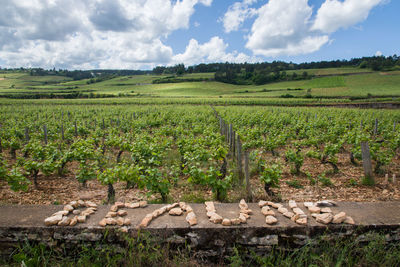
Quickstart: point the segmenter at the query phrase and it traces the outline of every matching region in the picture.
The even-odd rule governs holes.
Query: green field
[[[385,73],[378,72],[360,73],[362,70],[354,68],[341,68],[337,69],[306,70],[310,73],[318,75],[332,75],[334,76],[315,77],[309,80],[286,81],[261,85],[235,85],[212,81],[214,73],[203,73],[189,74],[175,77],[179,79],[201,78],[210,80],[199,82],[187,82],[152,84],[153,80],[168,77],[164,75],[146,75],[122,76],[96,83],[88,83],[88,79],[73,81],[69,77],[59,76],[30,76],[28,72],[0,73],[0,93],[4,96],[10,94],[23,94],[27,95],[40,94],[49,94],[60,95],[70,93],[92,94],[92,97],[101,94],[135,97],[140,96],[157,97],[253,97],[276,98],[286,94],[295,97],[303,97],[308,94],[316,98],[327,97],[331,98],[360,97],[365,97],[369,94],[373,96],[400,96],[400,71]],[[351,75],[341,75],[345,73],[354,73]]]

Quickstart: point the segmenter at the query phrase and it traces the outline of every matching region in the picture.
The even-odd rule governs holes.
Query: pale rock
[[[314,218],[318,218],[316,217],[320,214],[316,213],[312,213],[311,216]]]
[[[265,216],[267,215],[268,211],[270,211],[270,210],[269,206],[265,206],[261,209],[261,213]]]
[[[334,216],[332,222],[332,223],[337,224],[343,223],[346,219],[346,214],[345,212],[341,212],[335,215]]]
[[[113,212],[117,212],[118,210],[118,206],[114,205],[113,204],[110,208],[110,211]]]
[[[138,208],[140,207],[139,202],[134,202],[136,203],[125,203],[125,207],[128,208],[133,209]]]
[[[249,215],[252,214],[252,210],[250,209],[242,209],[241,208],[240,213],[244,213]]]
[[[179,206],[184,212],[186,209],[186,203],[184,202],[179,202]]]
[[[290,199],[288,204],[291,209],[297,208],[297,204],[296,201],[292,200],[291,201]]]
[[[261,200],[261,202],[260,200],[258,204],[259,206],[261,208],[268,205],[268,202],[266,201]]]
[[[167,213],[168,207],[169,206],[164,206],[159,209],[160,213],[160,215],[165,213],[166,211]]]
[[[325,224],[329,224],[333,219],[333,215],[330,213],[325,213],[317,215],[316,220],[317,222]]]
[[[294,222],[296,222],[296,220],[300,219],[300,215],[298,214],[294,214],[290,219]]]
[[[332,213],[332,210],[328,207],[323,208],[321,209],[321,213]]]
[[[124,208],[125,207],[125,203],[121,202],[115,202],[115,204],[113,204],[119,208],[117,209]]]
[[[191,206],[190,205],[186,205],[186,212],[191,213],[189,212],[193,212],[193,210]]]
[[[320,208],[316,206],[312,206],[308,207],[308,209],[310,212],[311,213],[320,213],[321,212],[321,208]]]
[[[78,215],[82,212],[79,210],[74,210],[72,213],[75,215]]]
[[[72,201],[68,204],[70,205],[75,209],[76,207],[77,209],[79,205],[77,201]]]
[[[239,218],[233,218],[235,219],[231,219],[232,226],[233,225],[240,225],[241,222]]]
[[[117,221],[113,218],[106,218],[105,220],[107,225],[116,225],[117,223]]]
[[[247,219],[242,212],[241,214],[240,212],[239,219],[241,223],[246,223]]]
[[[140,207],[143,208],[147,206],[148,205],[147,201],[140,201],[139,204]]]
[[[117,217],[116,221],[117,225],[121,226],[124,225],[124,218],[120,217]]]
[[[153,219],[157,218],[158,217],[162,214],[162,210],[160,209],[156,209],[158,210],[154,210],[151,214]]]
[[[290,217],[294,216],[294,213],[289,211],[286,212],[282,214],[284,215],[284,216],[288,218],[292,218]]]
[[[93,203],[95,202],[90,201],[86,201],[85,204],[86,207],[95,208],[97,208],[97,204]]]
[[[247,213],[242,213],[241,211],[240,215],[242,215],[247,219],[251,218],[250,217]]]
[[[223,220],[223,219],[219,214],[215,213],[213,213],[209,220],[213,223],[216,224],[218,224],[222,222]]]
[[[117,212],[113,212],[111,211],[107,213],[105,217],[105,218],[109,218],[116,217],[118,215]]]
[[[75,226],[78,222],[77,220],[77,216],[73,217],[75,218],[72,218],[69,225],[71,226]]]
[[[205,203],[206,207],[206,211],[212,212],[216,212],[216,210],[213,202],[211,201],[206,201]]]
[[[267,216],[265,222],[266,220],[266,224],[271,225],[277,223],[278,220],[273,216]]]
[[[125,210],[118,210],[117,215],[122,217],[127,215],[127,211]]]
[[[128,228],[125,226],[124,226],[120,228],[120,231],[124,233],[128,233]]]
[[[241,199],[239,203],[240,210],[241,209],[246,209],[244,210],[248,209],[248,206],[244,199]]]
[[[269,210],[263,215],[268,216],[275,216],[275,212],[273,210]]]
[[[123,225],[128,226],[126,225],[131,225],[131,220],[129,218],[125,218],[123,224]]]
[[[194,212],[188,212],[187,216],[186,217],[186,221],[188,222],[190,226],[196,225],[197,224],[197,220],[196,216]]]
[[[80,214],[87,216],[91,215],[95,213],[95,211],[91,209],[87,209],[85,210]]]
[[[217,213],[214,211],[208,211],[206,214],[209,218],[213,215]]]
[[[56,215],[67,216],[69,213],[69,211],[65,210],[61,210],[63,211],[59,211],[53,214],[52,216],[58,216]]]
[[[80,215],[82,216],[78,216],[77,219],[79,223],[85,223],[86,221],[86,216]]]
[[[231,226],[232,224],[231,220],[226,218],[225,217],[222,221],[222,225],[225,226]]]
[[[174,204],[170,204],[166,206],[166,210],[169,211],[174,208],[179,206],[179,203],[172,203]]]
[[[61,221],[59,221],[57,225],[60,226],[68,226],[70,224],[71,220],[71,219],[65,216],[64,216]]]
[[[140,224],[139,227],[140,228],[144,228],[148,226],[152,219],[153,219],[152,214],[147,214],[143,219]]]
[[[183,212],[181,208],[180,207],[178,208],[174,208],[169,211],[169,214],[173,216],[179,216],[183,214]]]
[[[273,203],[272,201],[271,205],[272,207],[278,209],[284,205],[277,203]]]
[[[304,206],[307,208],[314,206],[316,205],[312,202],[304,202]]]
[[[351,218],[353,217],[347,216],[345,220],[344,219],[344,223],[348,224],[353,225],[355,224],[354,220]]]
[[[103,218],[99,223],[100,226],[105,227],[107,224],[106,218]]]
[[[299,208],[293,208],[293,212],[296,214],[301,214],[299,215],[304,214],[303,210],[302,210]]]
[[[297,224],[303,225],[307,225],[307,218],[300,218],[295,221]]]
[[[272,206],[275,205],[275,203],[270,201],[267,201],[267,205],[270,206],[274,207]]]
[[[82,200],[78,200],[78,203],[79,207],[84,207],[85,206],[85,202]]]
[[[65,205],[64,208],[64,210],[70,212],[74,210],[73,206],[69,205]]]
[[[278,208],[278,212],[279,212],[283,214],[289,211],[285,208],[283,207],[279,207],[281,208]]]
[[[44,220],[45,225],[48,226],[55,225],[59,223],[63,218],[63,215],[59,214],[57,215],[56,215],[49,217]]]

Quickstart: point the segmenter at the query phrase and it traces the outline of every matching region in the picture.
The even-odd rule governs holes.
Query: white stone
[[[241,199],[239,203],[240,210],[241,209],[248,209],[248,206],[244,199]]]
[[[69,213],[69,211],[65,210],[60,210],[62,211],[59,211],[53,214],[52,216],[58,216],[56,215],[67,216]]]
[[[64,210],[70,212],[74,210],[73,206],[69,205],[65,205],[64,208]]]
[[[191,213],[189,212],[193,212],[193,210],[191,206],[190,205],[186,205],[186,212]]]
[[[273,203],[272,201],[271,205],[272,207],[278,209],[284,205],[277,203]]]
[[[83,200],[78,200],[78,203],[79,207],[84,207],[85,203]]]
[[[251,218],[250,217],[247,213],[240,213],[240,215],[242,215],[247,219]]]
[[[297,208],[297,206],[296,201],[292,200],[291,201],[290,199],[288,204],[291,209]]]
[[[115,204],[114,205],[118,207],[118,209],[126,207],[124,206],[126,205],[122,202],[115,202]]]
[[[77,220],[77,216],[73,217],[75,218],[72,218],[69,225],[71,226],[75,226],[78,222]]]
[[[100,226],[105,227],[107,224],[106,218],[103,218],[99,223]]]
[[[140,224],[139,227],[140,228],[144,228],[148,226],[152,219],[153,219],[152,214],[147,214],[143,219]]]
[[[240,212],[239,219],[241,223],[246,223],[247,221],[247,219],[242,212],[241,214]]]
[[[60,226],[68,226],[70,224],[71,220],[71,219],[66,216],[64,216],[61,221],[59,221],[57,225]]]
[[[118,210],[117,215],[122,217],[127,215],[127,211],[125,210]]]
[[[225,226],[231,226],[232,224],[231,220],[226,218],[225,217],[222,221],[222,225]]]
[[[179,216],[183,214],[183,212],[181,208],[174,208],[170,210],[169,213],[170,215],[175,216]]]
[[[120,228],[120,231],[124,233],[128,233],[128,228],[125,226],[124,226]]]
[[[59,223],[63,218],[63,215],[59,214],[57,215],[56,215],[49,217],[44,220],[45,225],[48,226],[55,225]]]
[[[311,213],[320,213],[321,212],[321,208],[320,208],[316,206],[312,206],[308,207],[308,209],[310,212]]]
[[[289,211],[283,214],[283,215],[288,218],[290,218],[294,216],[294,213]]]
[[[184,211],[186,211],[186,203],[184,202],[179,202],[179,207]]]
[[[266,224],[271,225],[277,223],[278,220],[273,216],[267,216],[266,219]]]
[[[307,208],[312,207],[310,206],[314,206],[316,205],[312,202],[304,202],[304,206]]]
[[[299,208],[293,208],[293,212],[296,214],[300,214],[300,215],[304,214],[303,210],[302,210]]]
[[[242,209],[241,208],[240,213],[251,214],[252,214],[252,210],[250,209]]]
[[[72,201],[68,204],[70,205],[74,208],[78,208],[79,205],[77,201]]]
[[[118,206],[114,205],[113,204],[110,208],[110,211],[113,212],[117,212],[118,210]]]
[[[196,225],[197,224],[197,220],[196,216],[194,212],[188,212],[187,216],[186,217],[186,221],[188,222],[190,226]]]
[[[321,213],[332,213],[332,210],[328,207],[323,208],[321,209]]]
[[[120,217],[117,217],[116,221],[117,225],[121,226],[124,225],[124,218]]]
[[[235,219],[231,219],[232,226],[233,225],[240,225],[241,223],[240,219],[238,218],[233,218]]]
[[[147,201],[140,201],[139,204],[140,207],[143,208],[147,206],[148,205]]]
[[[261,200],[261,202],[260,200],[258,204],[259,206],[261,208],[268,205],[268,202],[266,201]]]
[[[132,209],[139,208],[140,206],[139,202],[134,202],[136,203],[125,203],[125,207],[128,208]]]
[[[74,215],[78,215],[82,212],[79,210],[73,210],[72,214],[73,213]]]
[[[312,217],[317,218],[317,216],[320,214],[316,213],[312,213],[311,215]]]
[[[269,206],[265,206],[261,209],[261,213],[265,216],[266,216],[268,211],[270,210]]]
[[[125,218],[123,224],[123,225],[128,226],[126,225],[131,225],[131,220],[129,218]]]
[[[316,220],[317,222],[325,224],[329,224],[333,219],[333,215],[330,213],[325,213],[317,215]]]
[[[105,220],[107,225],[116,225],[117,223],[115,219],[113,218],[106,218]]]
[[[213,223],[216,224],[218,224],[222,222],[223,218],[219,215],[217,213],[213,213],[209,220]]]
[[[109,218],[116,217],[118,215],[117,212],[113,212],[111,211],[107,213],[105,217],[105,218]]]
[[[283,207],[279,207],[281,208],[278,208],[278,212],[279,212],[283,214],[289,211],[285,208]]]
[[[347,216],[345,220],[344,219],[344,223],[354,225],[355,223],[353,219],[351,218],[353,217]]]
[[[90,207],[97,208],[97,204],[93,203],[95,202],[90,201],[86,201],[85,204],[86,207]]]
[[[307,218],[300,218],[295,221],[297,224],[303,225],[307,225]]]
[[[341,212],[335,215],[334,216],[332,222],[332,223],[337,224],[343,223],[346,219],[346,214],[345,212]]]
[[[79,216],[78,215],[77,219],[79,223],[85,223],[86,219],[86,216],[81,216],[83,215]]]

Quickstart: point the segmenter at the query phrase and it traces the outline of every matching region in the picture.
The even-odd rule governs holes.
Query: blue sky
[[[214,62],[251,62],[280,60],[298,62],[344,59],[380,54],[387,55],[399,54],[400,32],[398,28],[398,14],[400,10],[400,1],[378,0],[245,0],[238,1],[210,0],[12,0],[0,0],[0,67],[33,67],[78,69],[111,68],[149,69],[158,65],[173,65],[181,62],[187,65]]]

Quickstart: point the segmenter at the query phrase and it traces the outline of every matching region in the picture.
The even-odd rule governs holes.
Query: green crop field
[[[0,94],[4,96],[11,94],[21,95],[48,94],[61,95],[71,93],[91,94],[95,96],[99,94],[113,95],[121,97],[125,96],[134,97],[140,96],[155,97],[229,97],[246,98],[250,97],[279,98],[283,96],[294,97],[300,97],[311,96],[315,98],[327,97],[334,98],[378,96],[382,97],[389,96],[400,96],[400,71],[394,71],[385,73],[379,72],[361,73],[362,69],[350,68],[339,68],[335,69],[306,70],[310,73],[318,75],[332,75],[334,76],[315,77],[309,80],[285,81],[260,85],[236,85],[213,81],[214,73],[196,73],[174,77],[178,81],[182,79],[205,79],[200,81],[152,84],[155,79],[169,78],[167,75],[141,75],[121,76],[99,82],[90,83],[89,79],[74,81],[67,77],[61,76],[31,76],[26,72],[10,72],[0,74]],[[342,75],[346,73],[354,73],[351,75]]]

